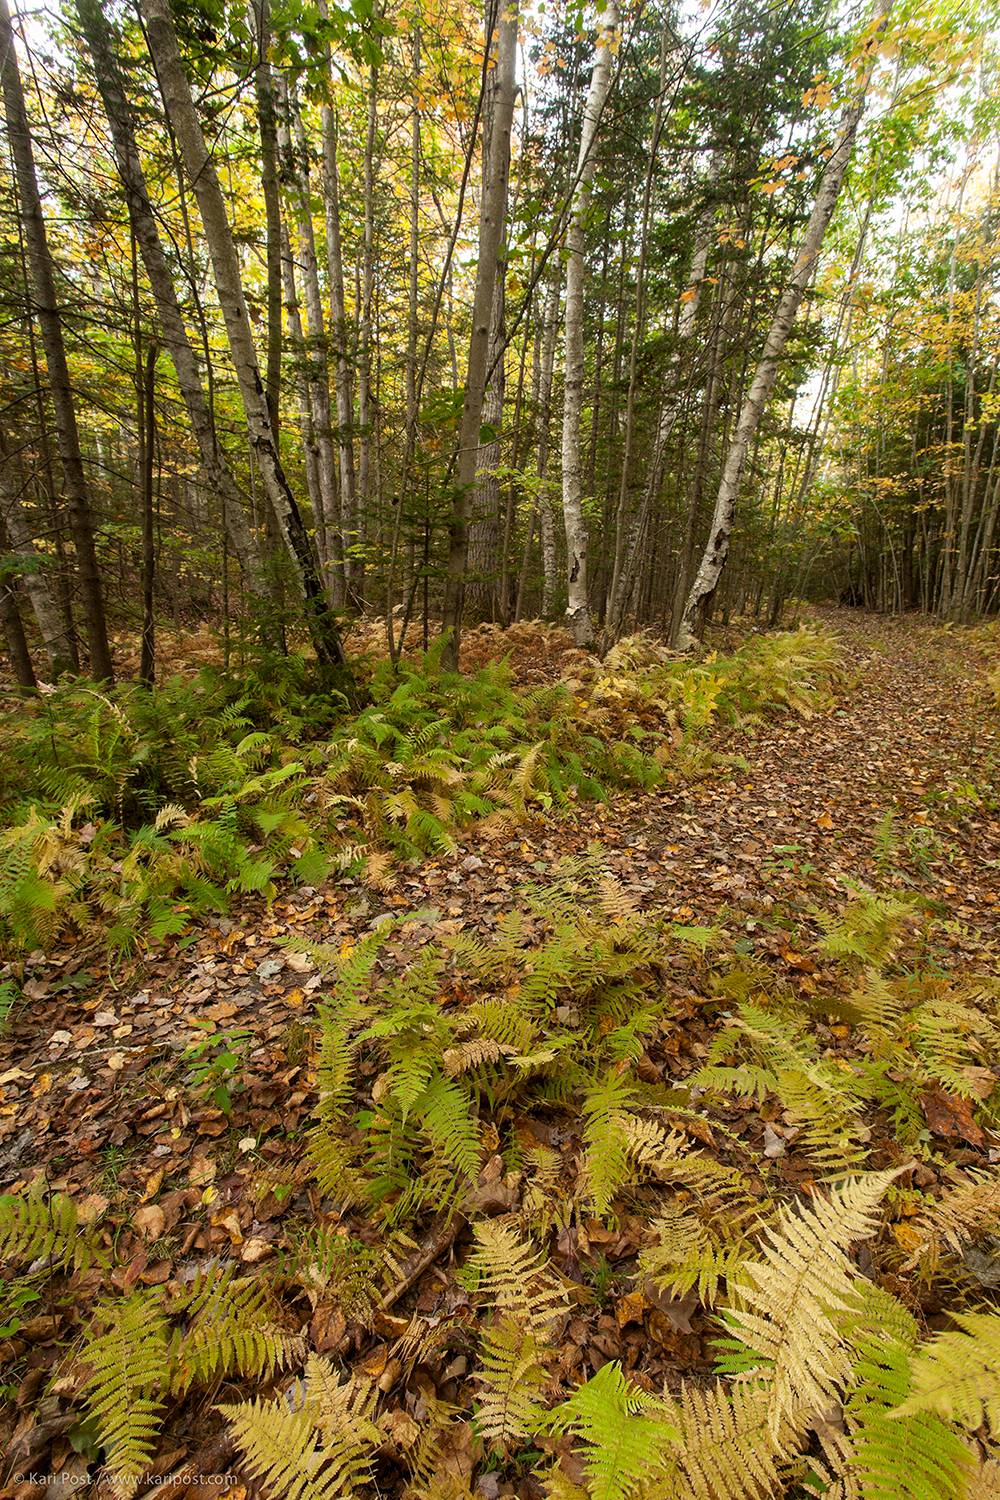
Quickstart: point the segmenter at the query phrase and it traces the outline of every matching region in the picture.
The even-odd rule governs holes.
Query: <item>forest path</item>
[[[598,846],[600,864],[638,902],[684,924],[716,924],[766,957],[809,944],[816,908],[836,910],[854,880],[883,891],[912,890],[935,902],[952,923],[942,963],[988,965],[1000,930],[1000,821],[987,798],[1000,750],[997,717],[984,681],[985,656],[968,639],[915,619],[888,620],[840,610],[824,612],[823,623],[842,638],[854,680],[830,711],[809,720],[785,715],[722,739],[717,747],[744,756],[746,768],[646,794],[631,792],[527,824],[512,837],[488,839],[473,826],[456,854],[399,870],[385,895],[343,879],[315,891],[289,889],[269,907],[252,901],[215,927],[205,927],[183,950],[150,959],[142,975],[116,975],[80,990],[72,963],[40,969],[29,982],[28,997],[46,1005],[25,1007],[0,1047],[6,1097],[0,1128],[0,1188],[16,1181],[25,1168],[47,1162],[53,1175],[89,1190],[103,1154],[143,1139],[167,1160],[193,1149],[190,1134],[156,1137],[167,1106],[155,1104],[158,1088],[174,1076],[179,1053],[202,1036],[198,1025],[249,1031],[253,1042],[291,1063],[254,1126],[276,1128],[308,1108],[297,1027],[327,981],[284,943],[291,936],[342,946],[354,942],[386,915],[411,916],[392,943],[400,962],[437,936],[463,929],[488,934],[500,916],[522,906],[524,885],[543,889],[563,860]],[[964,785],[988,793],[959,809],[947,791]],[[894,812],[892,833],[877,840],[879,821]],[[210,1136],[224,1127],[208,1118],[198,1129]]]
[[[511,893],[525,880],[540,881],[559,854],[580,854],[596,842],[608,871],[645,904],[663,905],[683,922],[712,921],[725,909],[752,911],[843,899],[845,879],[884,889],[911,889],[951,907],[956,920],[1000,936],[1000,824],[988,797],[995,796],[1000,735],[982,670],[986,664],[967,640],[917,618],[888,619],[852,610],[828,609],[819,618],[843,643],[853,682],[829,712],[807,719],[786,715],[715,738],[716,748],[740,756],[747,767],[647,793],[619,793],[603,805],[584,804],[569,817],[531,826],[505,847],[484,846],[473,830],[454,861],[435,862],[403,880],[408,902],[434,904],[443,883],[452,885],[447,914],[469,926],[510,905]]]

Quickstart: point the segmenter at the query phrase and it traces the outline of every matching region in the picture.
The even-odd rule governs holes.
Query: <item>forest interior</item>
[[[226,0],[0,0],[0,1498],[342,1500],[1000,1500],[1000,2],[993,0]]]

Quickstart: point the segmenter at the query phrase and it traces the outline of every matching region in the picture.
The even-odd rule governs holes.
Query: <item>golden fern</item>
[[[807,1206],[782,1208],[775,1223],[764,1228],[760,1260],[746,1263],[735,1289],[737,1300],[724,1317],[739,1346],[727,1362],[731,1371],[766,1382],[769,1393],[769,1428],[777,1440],[785,1421],[822,1411],[846,1381],[850,1368],[850,1354],[835,1318],[847,1314],[855,1303],[854,1271],[846,1253],[852,1244],[870,1236],[877,1227],[876,1209],[897,1172],[883,1171],[846,1180],[826,1198],[816,1197]]]
[[[1000,1231],[1000,1171],[973,1169],[961,1180],[946,1190],[943,1195],[924,1212],[909,1222],[908,1228],[919,1237],[905,1268],[910,1269],[919,1263],[931,1274],[936,1268],[943,1249],[960,1256],[963,1246],[983,1235]]]
[[[478,1294],[484,1304],[516,1319],[524,1326],[543,1334],[566,1306],[566,1293],[540,1253],[522,1239],[513,1225],[500,1219],[482,1221],[474,1226],[476,1246],[466,1263],[466,1269],[476,1281]]]
[[[227,1420],[252,1477],[280,1500],[349,1500],[369,1478],[371,1457],[382,1442],[382,1435],[372,1419],[375,1395],[370,1383],[352,1379],[342,1383],[330,1362],[315,1354],[308,1358],[303,1389],[271,1401],[257,1400],[218,1408]]]
[[[692,1289],[696,1291],[699,1301],[708,1307],[714,1305],[723,1286],[736,1275],[753,1250],[744,1233],[745,1216],[720,1213],[717,1204],[710,1201],[710,1211],[702,1215],[697,1207],[675,1203],[665,1204],[660,1216],[650,1227],[657,1239],[640,1253],[640,1268],[660,1289],[672,1297],[682,1297]]]
[[[777,1450],[769,1429],[766,1393],[755,1387],[717,1383],[707,1389],[686,1382],[673,1408],[680,1428],[680,1442],[674,1461],[678,1468],[668,1493],[672,1500],[760,1500],[777,1493],[780,1479]]]
[[[535,1332],[514,1315],[505,1312],[483,1336],[479,1350],[480,1364],[476,1378],[480,1388],[476,1424],[480,1436],[486,1445],[505,1451],[513,1441],[526,1438],[535,1431],[544,1413],[541,1397],[546,1381],[545,1348]]]

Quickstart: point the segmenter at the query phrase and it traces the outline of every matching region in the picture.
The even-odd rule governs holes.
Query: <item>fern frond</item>
[[[762,1500],[779,1492],[780,1475],[777,1451],[769,1431],[766,1395],[759,1389],[738,1384],[730,1387],[720,1382],[708,1389],[684,1383],[674,1409],[680,1428],[679,1450],[675,1460],[678,1472],[668,1492],[673,1500]]]
[[[79,1357],[88,1371],[80,1388],[85,1410],[94,1423],[116,1484],[123,1494],[130,1494],[148,1468],[154,1453],[162,1416],[162,1394],[168,1381],[168,1325],[157,1295],[138,1295],[100,1308],[96,1326],[104,1330],[86,1342]]]
[[[958,1328],[941,1333],[916,1350],[911,1366],[912,1382],[907,1399],[893,1412],[897,1419],[928,1412],[973,1431],[988,1421],[994,1435],[1000,1434],[1000,1313],[953,1313]]]
[[[471,1101],[465,1089],[452,1080],[439,1075],[433,1078],[414,1103],[414,1114],[419,1120],[434,1149],[446,1163],[473,1180],[479,1173],[482,1149],[478,1126],[472,1114]]]
[[[263,1280],[237,1276],[232,1266],[213,1267],[198,1276],[186,1298],[187,1327],[176,1342],[172,1357],[171,1387],[174,1394],[183,1394],[194,1384],[210,1385],[226,1375],[271,1376],[304,1353],[303,1340],[274,1327],[271,1321],[267,1288]]]
[[[744,1216],[733,1218],[715,1213],[707,1215],[705,1223],[692,1208],[668,1204],[651,1227],[657,1238],[656,1243],[640,1252],[640,1267],[661,1290],[674,1297],[682,1297],[693,1288],[705,1306],[714,1306],[723,1286],[736,1275],[752,1249],[740,1231]]]
[[[500,1219],[481,1221],[474,1226],[476,1246],[466,1263],[468,1274],[475,1279],[478,1297],[485,1304],[542,1334],[566,1306],[566,1294],[543,1255],[523,1240],[511,1224]]]
[[[626,1131],[627,1107],[635,1093],[622,1072],[611,1071],[585,1094],[582,1106],[586,1152],[585,1170],[588,1192],[596,1213],[603,1218],[609,1213],[613,1199],[629,1176],[630,1153]]]
[[[330,1362],[313,1353],[306,1363],[304,1386],[272,1402],[255,1401],[218,1408],[226,1418],[252,1475],[283,1500],[351,1500],[369,1478],[370,1458],[383,1439],[372,1418],[376,1393],[369,1382],[351,1379],[342,1383]]]
[[[84,1269],[94,1258],[101,1259],[93,1232],[80,1225],[75,1203],[69,1196],[57,1193],[45,1198],[39,1192],[26,1195],[8,1194],[0,1196],[0,1259],[18,1263],[44,1259],[66,1266],[74,1263]]]
[[[933,1271],[943,1248],[959,1256],[964,1245],[973,1242],[982,1235],[1000,1232],[1000,1171],[972,1169],[967,1173],[965,1179],[954,1184],[922,1214],[911,1220],[909,1226],[921,1238],[907,1263],[907,1270],[921,1261]]]
[[[575,1434],[586,1445],[582,1456],[591,1500],[631,1500],[667,1466],[672,1446],[682,1437],[670,1406],[628,1381],[617,1361],[608,1363],[549,1416],[548,1424],[555,1432]]]
[[[487,1445],[505,1450],[511,1442],[528,1437],[536,1430],[544,1412],[541,1396],[547,1378],[543,1347],[535,1333],[510,1314],[505,1314],[484,1334],[480,1347],[480,1366],[477,1375],[480,1391],[476,1423],[480,1436]]]
[[[846,1253],[852,1244],[871,1235],[877,1226],[876,1209],[897,1172],[887,1171],[848,1179],[826,1198],[816,1197],[805,1207],[783,1207],[776,1222],[765,1229],[761,1246],[762,1260],[745,1263],[737,1288],[738,1303],[724,1315],[731,1331],[744,1347],[744,1355],[729,1367],[765,1380],[769,1389],[769,1420],[772,1436],[777,1436],[785,1419],[822,1410],[847,1378],[851,1361],[834,1317],[852,1309],[854,1272]]]
[[[853,1371],[854,1386],[846,1407],[852,1430],[853,1468],[860,1480],[864,1500],[958,1500],[963,1495],[971,1457],[958,1435],[934,1414],[922,1410],[906,1416],[899,1415],[911,1383],[909,1352],[905,1346],[880,1337],[864,1344]]]

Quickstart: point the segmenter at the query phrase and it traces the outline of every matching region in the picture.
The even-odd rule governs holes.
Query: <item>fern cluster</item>
[[[193,918],[225,910],[236,894],[255,892],[270,897],[283,878],[314,884],[334,870],[358,871],[375,885],[389,885],[395,860],[451,852],[462,828],[474,819],[511,829],[535,809],[552,809],[623,786],[652,787],[670,777],[702,770],[711,758],[698,742],[716,718],[746,719],[775,708],[804,713],[826,704],[841,675],[836,647],[822,635],[802,631],[755,640],[732,656],[698,664],[674,662],[644,641],[623,642],[579,681],[532,690],[516,689],[505,665],[492,664],[468,678],[442,672],[435,652],[415,666],[381,667],[371,680],[369,705],[354,715],[332,694],[321,704],[291,667],[234,685],[207,671],[189,682],[173,678],[154,691],[126,686],[104,694],[72,682],[26,706],[0,734],[0,805],[8,825],[0,840],[0,940],[16,950],[51,946],[66,928],[102,929],[115,952],[182,933]]]
[[[212,1387],[229,1374],[264,1379],[302,1355],[302,1341],[276,1326],[270,1289],[264,1280],[239,1276],[231,1266],[217,1265],[198,1275],[185,1293],[172,1297],[158,1290],[105,1300],[98,1309],[75,1363],[83,1372],[80,1391],[86,1415],[91,1419],[120,1492],[129,1493],[150,1466],[168,1404],[181,1398],[194,1387]]]
[[[367,1203],[390,1225],[404,1223],[423,1212],[452,1212],[469,1198],[486,1156],[481,1119],[488,1113],[493,1131],[509,1132],[508,1148],[520,1154],[516,1129],[534,1110],[572,1109],[582,1120],[575,1198],[605,1218],[622,1192],[646,1179],[689,1181],[714,1190],[722,1168],[687,1149],[685,1140],[665,1123],[662,1103],[635,1073],[645,1042],[664,1021],[661,952],[670,935],[659,924],[624,912],[620,893],[592,861],[583,860],[566,882],[593,892],[590,912],[560,910],[559,879],[536,903],[547,908],[547,933],[532,946],[527,944],[523,917],[505,920],[492,942],[461,935],[441,945],[427,945],[407,970],[380,981],[373,966],[388,929],[382,928],[344,958],[335,958],[333,994],[320,1006],[319,1103],[308,1147],[318,1184],[336,1203]],[[535,1228],[545,1221],[553,1200],[528,1193],[524,1211]],[[525,1167],[545,1174],[545,1156],[529,1154]],[[362,1092],[360,1079],[374,1074],[374,1082]]]

